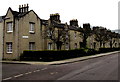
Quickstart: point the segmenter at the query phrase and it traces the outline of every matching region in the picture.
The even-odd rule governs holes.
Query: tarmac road
[[[107,55],[109,56],[104,56],[96,58],[86,60],[82,61],[75,62],[71,63],[56,65],[39,65],[19,64],[4,64],[3,62],[2,69],[2,79],[3,81],[8,80],[55,80],[53,81],[58,80],[118,80],[118,55],[120,55],[120,53],[115,53],[117,54]]]

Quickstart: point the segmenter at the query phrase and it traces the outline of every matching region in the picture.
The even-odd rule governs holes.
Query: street
[[[2,64],[2,78],[3,82],[5,80],[118,80],[118,55],[120,55],[120,53],[115,53],[117,54],[113,54],[106,56],[90,59],[82,61],[65,64],[57,65],[37,65],[21,64]]]

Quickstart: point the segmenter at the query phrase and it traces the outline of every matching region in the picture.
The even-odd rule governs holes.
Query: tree
[[[110,48],[112,48],[114,43],[115,43],[115,38],[114,40],[115,36],[115,32],[111,32],[109,29],[108,34],[110,44],[109,42],[110,46]]]
[[[51,24],[47,26],[44,33],[45,33],[45,36],[43,36],[47,39],[50,39],[51,40],[56,44],[57,50],[61,50],[61,48],[64,42],[65,43],[68,41],[69,37],[68,31],[67,24],[62,25],[64,24],[61,25],[59,24],[60,25],[56,24],[58,23],[54,24],[51,23]],[[57,28],[57,26],[58,26],[58,27]]]
[[[95,35],[95,40],[100,43],[100,48],[102,47],[102,43],[104,48],[105,47],[105,43],[108,41],[108,37],[107,30],[106,28],[99,26],[95,26],[97,27],[93,27],[93,32]]]
[[[90,24],[88,23],[84,24],[83,23],[83,28],[79,28],[79,30],[81,34],[80,34],[82,37],[83,38],[82,47],[85,48],[87,47],[87,39],[92,33],[92,29],[91,31]]]
[[[119,44],[119,34],[114,32],[112,32],[109,30],[108,32],[110,45],[110,49],[111,47],[112,49],[114,44],[117,40]]]

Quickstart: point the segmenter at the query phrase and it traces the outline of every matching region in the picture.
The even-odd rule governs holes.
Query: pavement
[[[1,63],[5,63],[16,64],[34,64],[47,65],[57,65],[71,63],[81,61],[94,58],[105,56],[110,55],[115,53],[119,53],[120,51],[115,51],[113,52],[103,53],[90,56],[81,57],[69,59],[62,60],[58,61],[47,62],[43,62],[29,61],[8,61],[6,60],[0,61]]]

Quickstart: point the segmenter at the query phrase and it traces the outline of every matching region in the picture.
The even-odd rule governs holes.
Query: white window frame
[[[69,50],[69,45],[70,44],[66,43],[66,50]]]
[[[35,42],[29,42],[29,50],[35,50]]]
[[[76,50],[77,48],[77,43],[74,44],[75,48]]]
[[[7,22],[7,33],[9,33],[13,32],[13,23],[11,22]]]
[[[12,53],[13,49],[12,48],[12,42],[7,42],[6,44],[7,48],[6,46],[7,52],[8,53]]]
[[[52,43],[48,43],[48,50],[52,50]]]
[[[31,22],[28,24],[30,25],[29,30],[30,33],[35,33],[35,23]]]

